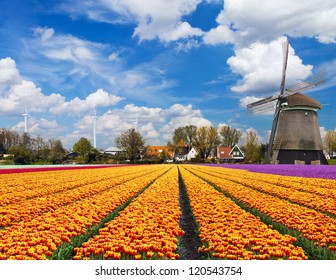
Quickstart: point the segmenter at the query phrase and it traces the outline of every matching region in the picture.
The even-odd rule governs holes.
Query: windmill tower
[[[93,145],[96,150],[96,129],[97,119],[101,119],[97,116],[96,111],[94,108],[93,113],[94,113],[91,117],[93,120]]]
[[[285,84],[289,42],[287,41],[283,43],[283,58],[282,79],[280,87],[280,94],[268,97],[247,105],[247,108],[252,110],[266,104],[272,102],[276,102],[275,110],[266,158],[266,161],[270,163],[291,164],[328,164],[323,153],[323,147],[319,127],[317,110],[322,109],[322,105],[317,101],[301,92],[319,85],[325,82],[324,78],[324,71],[319,72],[309,80],[300,83],[290,89],[285,89]]]
[[[134,128],[137,132],[138,122],[138,118],[136,115],[136,120],[132,123],[134,123]]]
[[[26,112],[21,115],[24,117],[24,132],[27,133],[27,126],[28,118],[32,118],[31,117],[28,112],[27,109],[25,101],[23,100],[25,111]]]

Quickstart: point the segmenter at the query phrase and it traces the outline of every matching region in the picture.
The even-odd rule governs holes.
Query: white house
[[[112,155],[114,156],[119,154],[122,153],[122,150],[116,147],[110,147],[104,151],[105,154]]]
[[[190,148],[192,149],[188,152],[187,156],[187,160],[191,160],[191,159],[196,157],[198,155],[197,151],[193,148]]]

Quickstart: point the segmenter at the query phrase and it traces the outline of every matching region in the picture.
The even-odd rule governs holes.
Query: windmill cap
[[[304,94],[299,93],[295,93],[295,94],[288,96],[287,103],[288,101],[288,106],[291,107],[301,106],[310,107],[318,109],[322,109],[322,107],[321,103],[314,99]]]

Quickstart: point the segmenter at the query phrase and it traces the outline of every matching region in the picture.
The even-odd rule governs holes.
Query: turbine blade
[[[25,113],[28,114],[27,108],[26,105],[24,98],[23,100],[25,111]]]

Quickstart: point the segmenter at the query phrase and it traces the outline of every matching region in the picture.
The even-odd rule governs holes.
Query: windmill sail
[[[280,97],[283,94],[285,85],[286,72],[287,68],[288,55],[289,43],[287,39],[282,45],[283,55],[283,59],[282,74],[282,78],[280,88]]]
[[[307,80],[299,83],[290,87],[290,88],[285,90],[285,93],[287,96],[292,94],[304,91],[310,89],[319,85],[325,83],[326,80],[325,75],[326,77],[325,69],[324,69],[317,73]]]
[[[271,96],[270,97],[264,98],[252,103],[248,104],[247,107],[249,109],[251,109],[258,106],[269,103],[273,101],[277,100],[277,97]]]
[[[283,96],[284,92],[285,83],[287,66],[288,56],[289,43],[287,39],[282,45],[283,53],[282,78],[280,88],[280,95],[279,95],[277,103],[273,121],[272,126],[269,142],[269,144],[266,156],[266,161],[269,162],[271,157],[271,155],[273,148],[274,139],[275,137],[278,124],[280,112],[280,106],[281,106],[280,102],[280,98]]]

